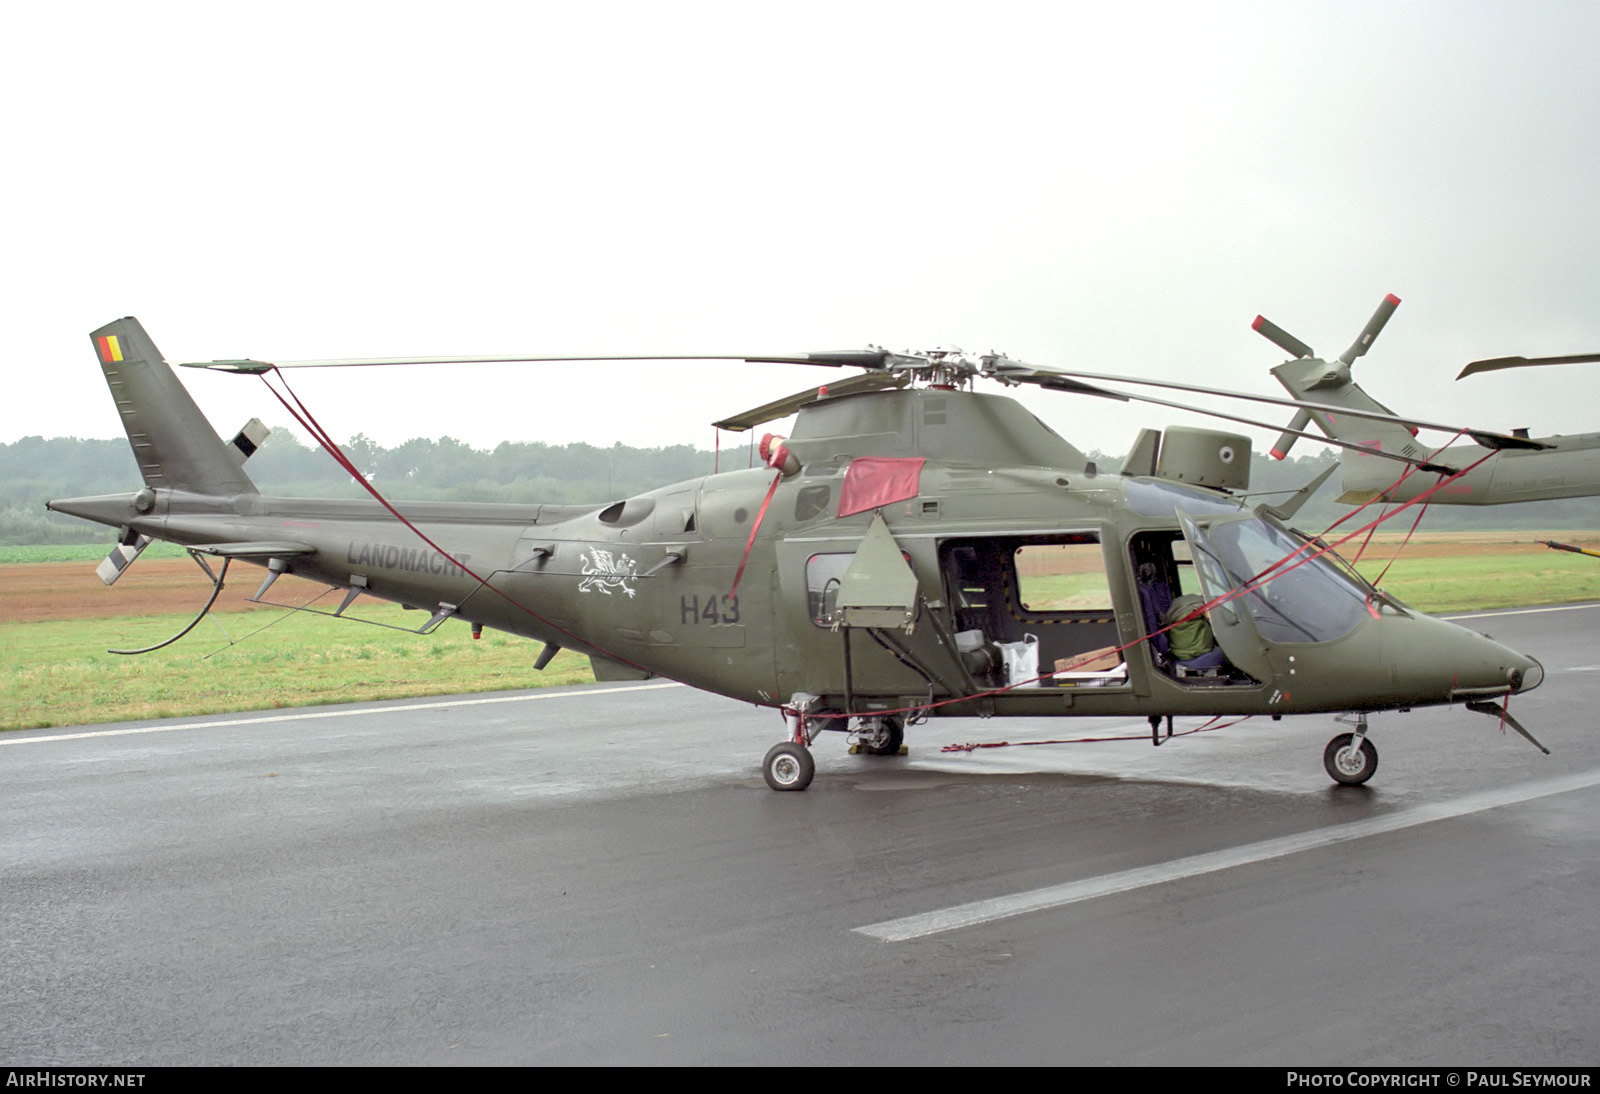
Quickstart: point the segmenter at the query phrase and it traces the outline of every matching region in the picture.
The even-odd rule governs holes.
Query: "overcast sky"
[[[9,333],[0,442],[28,435],[122,436],[86,334],[116,316],[139,316],[169,360],[521,353],[772,353],[861,347],[994,349],[1031,361],[1279,393],[1266,371],[1285,356],[1248,328],[1259,311],[1331,357],[1348,345],[1386,292],[1405,301],[1357,377],[1395,410],[1491,428],[1531,426],[1536,434],[1600,430],[1600,365],[1452,379],[1468,359],[1600,350],[1600,62],[1600,6],[1593,3],[1080,3],[400,3],[379,3],[9,5],[0,19],[4,144],[3,302]],[[382,443],[447,434],[482,448],[505,440],[710,446],[710,421],[827,378],[811,369],[705,364],[627,367],[591,365],[301,372],[296,388],[336,437],[363,432]],[[1079,447],[1124,452],[1141,425],[1166,425],[1182,416],[1035,391],[1024,401]],[[220,429],[287,418],[257,379],[186,371],[188,386]]]

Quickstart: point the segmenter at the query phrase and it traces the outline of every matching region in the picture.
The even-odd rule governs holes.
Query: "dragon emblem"
[[[579,592],[598,591],[609,596],[613,589],[620,589],[631,599],[637,594],[632,582],[636,579],[637,563],[625,554],[615,555],[610,551],[599,548],[589,548],[582,557],[582,572],[584,576],[578,587]]]

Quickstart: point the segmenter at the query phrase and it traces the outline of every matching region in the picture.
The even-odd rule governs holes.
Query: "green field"
[[[1400,558],[1382,581],[1383,588],[1409,605],[1431,614],[1600,599],[1600,559],[1548,550],[1538,554],[1488,554],[1450,558]],[[1370,580],[1376,580],[1384,564],[1363,562],[1356,568]]]
[[[302,613],[273,624],[270,613],[252,612],[210,617],[175,646],[142,656],[108,654],[107,647],[134,648],[159,642],[186,626],[190,617],[174,615],[0,625],[0,660],[5,670],[5,709],[0,715],[0,729],[18,729],[467,692],[503,690],[592,681],[588,658],[563,651],[542,673],[532,669],[540,644],[489,630],[473,641],[468,624],[451,621],[425,636]],[[415,627],[419,614],[383,604],[366,613],[368,618]]]
[[[35,546],[0,546],[0,564],[85,561],[97,563],[107,555],[111,547],[110,541],[104,544],[43,545]],[[141,556],[147,558],[178,558],[184,556],[184,551],[178,544],[164,543],[152,543]]]

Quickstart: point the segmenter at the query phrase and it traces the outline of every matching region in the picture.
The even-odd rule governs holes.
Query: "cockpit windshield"
[[[1191,521],[1184,522],[1198,537],[1193,541],[1196,565],[1212,598],[1257,580],[1257,586],[1233,601],[1250,614],[1262,639],[1280,642],[1324,642],[1341,637],[1353,630],[1366,610],[1368,594],[1325,557],[1310,558],[1318,548],[1264,519],[1219,522],[1200,532]]]

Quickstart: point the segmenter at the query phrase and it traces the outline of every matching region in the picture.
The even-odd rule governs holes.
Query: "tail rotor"
[[[1397,296],[1388,293],[1379,305],[1355,341],[1331,365],[1321,365],[1311,347],[1259,314],[1251,327],[1278,346],[1293,355],[1294,360],[1273,371],[1296,399],[1305,399],[1310,391],[1340,387],[1350,382],[1350,366],[1368,351],[1401,302]],[[1294,417],[1286,430],[1271,447],[1269,455],[1278,460],[1285,459],[1296,441],[1316,418],[1311,411],[1301,409]],[[1307,362],[1305,367],[1289,369],[1298,362]],[[1327,430],[1327,422],[1317,421],[1318,425]],[[1285,369],[1294,372],[1293,377],[1285,376]]]

